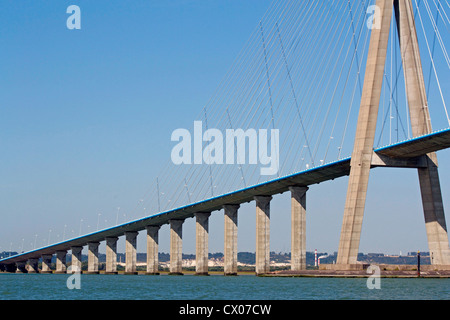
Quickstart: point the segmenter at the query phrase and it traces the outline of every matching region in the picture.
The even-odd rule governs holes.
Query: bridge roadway
[[[91,243],[103,241],[107,238],[123,236],[127,232],[136,232],[144,230],[149,226],[160,226],[168,224],[170,220],[182,220],[195,217],[195,213],[204,212],[209,213],[223,209],[224,205],[239,205],[243,203],[254,201],[256,196],[271,196],[289,191],[289,187],[298,186],[305,187],[349,175],[351,157],[266,182],[233,192],[150,216],[57,243],[9,257],[0,260],[0,264],[4,265],[22,262],[32,259],[38,259],[45,255],[51,255],[58,251],[69,250],[73,247],[81,247]],[[381,166],[396,167],[421,167],[423,162],[423,155],[445,149],[450,147],[450,128],[374,150],[375,155],[372,168]]]

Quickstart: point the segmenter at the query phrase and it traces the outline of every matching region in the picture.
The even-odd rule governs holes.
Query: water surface
[[[0,277],[0,299],[5,300],[154,300],[450,300],[450,279],[389,279],[381,278],[381,290],[369,290],[367,286],[367,279],[321,278],[269,278],[246,275],[235,277],[227,277],[216,275],[205,277],[189,275],[180,276],[110,275],[79,275],[80,289],[68,289],[67,284],[70,275],[62,274],[12,274],[2,273]]]

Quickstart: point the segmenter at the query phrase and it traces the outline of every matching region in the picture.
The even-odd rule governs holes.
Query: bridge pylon
[[[377,0],[376,5],[380,10],[379,15],[374,17],[374,24],[380,27],[372,30],[363,89],[351,165],[347,195],[337,260],[337,268],[352,269],[357,265],[357,260],[370,171],[375,159],[373,149],[385,67],[392,18],[395,11],[405,80],[407,99],[410,113],[412,132],[415,138],[432,132],[431,122],[426,93],[412,4],[412,0]],[[425,165],[421,166],[418,171],[431,263],[435,265],[450,265],[450,251],[438,171],[438,165],[436,153],[431,153],[423,156]],[[386,166],[395,166],[386,162]]]

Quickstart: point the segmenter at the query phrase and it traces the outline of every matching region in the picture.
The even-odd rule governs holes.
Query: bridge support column
[[[28,260],[28,273],[39,273],[38,266],[38,259],[33,258]]]
[[[97,274],[99,273],[98,266],[98,252],[99,242],[92,242],[88,243],[88,268],[87,273],[90,274]]]
[[[208,249],[209,231],[209,218],[212,213],[195,213],[196,219],[196,275],[208,275],[208,269],[209,253]]]
[[[137,268],[136,270],[137,262],[137,238],[138,232],[125,232],[126,242],[126,251],[125,255],[126,261],[125,270],[125,274],[137,274]]]
[[[225,205],[224,208],[224,274],[227,276],[233,276],[237,275],[238,269],[237,270],[238,254],[237,240],[238,230],[238,213],[239,205]]]
[[[41,273],[52,273],[51,267],[51,263],[53,255],[48,254],[46,255],[42,255],[42,264]]]
[[[170,275],[182,275],[182,226],[185,220],[169,220],[170,226]]]
[[[28,271],[26,267],[26,261],[22,261],[20,262],[16,262],[16,271],[14,272],[19,273],[28,273]]]
[[[291,191],[291,271],[297,271],[306,270],[306,193],[308,189],[307,187],[292,187],[288,189]]]
[[[59,273],[59,274],[68,272],[67,271],[66,260],[67,251],[57,251],[56,254],[56,269],[55,273]]]
[[[11,264],[6,264],[5,267],[5,271],[9,273],[15,273],[17,270],[17,264],[13,263],[9,263]]]
[[[147,270],[146,275],[159,275],[159,260],[158,256],[159,250],[159,232],[160,226],[146,226],[147,234]]]
[[[270,270],[270,202],[272,198],[271,196],[255,196],[256,204],[256,274],[259,275],[268,273]]]
[[[398,29],[400,41],[401,53],[405,79],[407,96],[410,113],[412,132],[415,137],[426,135],[432,133],[432,128],[424,80],[419,47],[414,20],[413,6],[411,0],[395,0],[396,17],[398,22]],[[449,242],[438,170],[438,163],[436,153],[427,154],[427,168],[419,168],[418,173],[422,199],[426,228],[432,265],[450,265],[450,253]]]
[[[380,15],[374,17],[382,21],[373,21],[377,24],[380,22],[380,29],[374,28],[371,32],[371,38],[369,48],[363,89],[353,152],[351,160],[351,166],[342,228],[336,264],[344,269],[348,269],[350,264],[356,264],[357,260],[366,198],[372,159],[374,141],[384,73],[393,9],[393,0],[377,0],[376,4],[380,10]]]
[[[75,247],[71,247],[71,264],[70,268],[68,268],[67,272],[69,273],[82,272],[82,260],[81,262],[82,257],[82,253],[83,247],[79,246],[73,246]]]
[[[105,274],[117,274],[117,245],[118,237],[109,237],[107,238],[106,239],[106,259]]]

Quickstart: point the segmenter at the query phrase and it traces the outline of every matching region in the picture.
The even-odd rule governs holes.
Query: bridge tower
[[[406,91],[410,114],[413,137],[423,136],[432,132],[431,122],[426,93],[412,5],[412,0],[377,0],[376,4],[379,9],[379,14],[374,17],[374,23],[377,27],[372,30],[361,102],[354,146],[351,162],[351,168],[337,260],[338,268],[348,269],[357,264],[357,260],[370,170],[373,164],[374,156],[373,148],[385,66],[392,16],[395,11],[406,87]],[[418,173],[431,261],[433,265],[450,265],[450,251],[439,178],[437,157],[435,153],[431,153],[424,156],[426,166],[418,168]],[[387,161],[386,166],[392,166]]]

